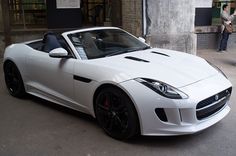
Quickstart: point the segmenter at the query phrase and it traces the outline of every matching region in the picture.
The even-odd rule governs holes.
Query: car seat
[[[44,52],[49,52],[54,49],[58,48],[62,47],[61,46],[55,34],[51,32],[47,33],[44,35],[43,41],[44,45],[42,49]]]

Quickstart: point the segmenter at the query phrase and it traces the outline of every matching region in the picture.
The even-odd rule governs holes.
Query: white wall
[[[150,43],[154,47],[158,47],[175,50],[182,51],[189,53],[196,54],[196,34],[194,34],[195,6],[195,1],[187,0],[146,0],[146,29],[147,37]]]
[[[212,6],[213,0],[195,0],[195,7],[198,8],[211,8]]]

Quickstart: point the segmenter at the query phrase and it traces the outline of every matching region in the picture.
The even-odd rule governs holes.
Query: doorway
[[[115,26],[119,27],[122,25],[121,20],[121,11],[122,7],[121,4],[121,0],[81,0],[82,2],[82,6],[81,6],[83,17],[83,25],[86,26]]]

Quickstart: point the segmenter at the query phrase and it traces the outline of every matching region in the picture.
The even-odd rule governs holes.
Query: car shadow
[[[196,144],[200,144],[204,141],[208,140],[212,140],[212,136],[213,137],[218,134],[217,133],[222,125],[220,122],[207,129],[197,133],[193,134],[176,136],[137,136],[137,137],[130,140],[126,141],[127,144],[130,144],[138,146],[157,147],[161,148],[161,147],[165,148],[174,147],[181,147],[185,146],[187,147],[194,143]]]
[[[28,94],[24,98],[29,100],[36,104],[41,105],[48,108],[58,111],[77,118],[85,120],[94,124],[98,124],[96,122],[96,119],[92,117],[92,116],[78,111],[61,105],[48,101],[32,95]]]
[[[227,64],[231,66],[236,66],[236,59],[232,60],[233,59],[221,59],[221,62],[225,64]]]
[[[175,136],[143,136],[139,135],[131,139],[125,140],[117,140],[126,144],[138,146],[163,147],[168,147],[181,145],[182,146],[183,144],[188,145],[188,144],[194,142],[192,141],[199,142],[200,138],[205,138],[203,139],[211,138],[214,133],[217,133],[221,126],[222,126],[220,121],[219,123],[203,131],[193,134],[189,135]],[[58,111],[65,114],[80,119],[78,120],[83,120],[95,126],[99,127],[99,126],[96,120],[91,116],[87,114],[59,105],[55,103],[51,102],[45,100],[32,95],[28,95],[24,98],[44,107]],[[101,129],[99,133],[105,137],[110,140],[111,138]]]

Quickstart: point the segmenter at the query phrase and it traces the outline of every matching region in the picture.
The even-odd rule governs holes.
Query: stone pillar
[[[157,47],[181,51],[193,54],[196,54],[197,37],[194,31],[195,7],[195,0],[146,0],[146,6],[144,7],[146,10],[146,29],[147,41],[150,43],[152,47]]]
[[[11,44],[11,32],[10,17],[9,2],[8,0],[1,0],[2,12],[3,25],[4,37],[5,46],[7,46]]]
[[[3,24],[2,11],[2,7],[0,3],[0,32],[4,31],[3,30]]]
[[[142,2],[144,0],[122,0],[122,28],[131,33],[139,37],[140,36],[142,36]]]
[[[3,26],[2,9],[1,2],[0,4],[0,58],[4,57],[3,56],[3,52],[5,47],[4,39]]]

